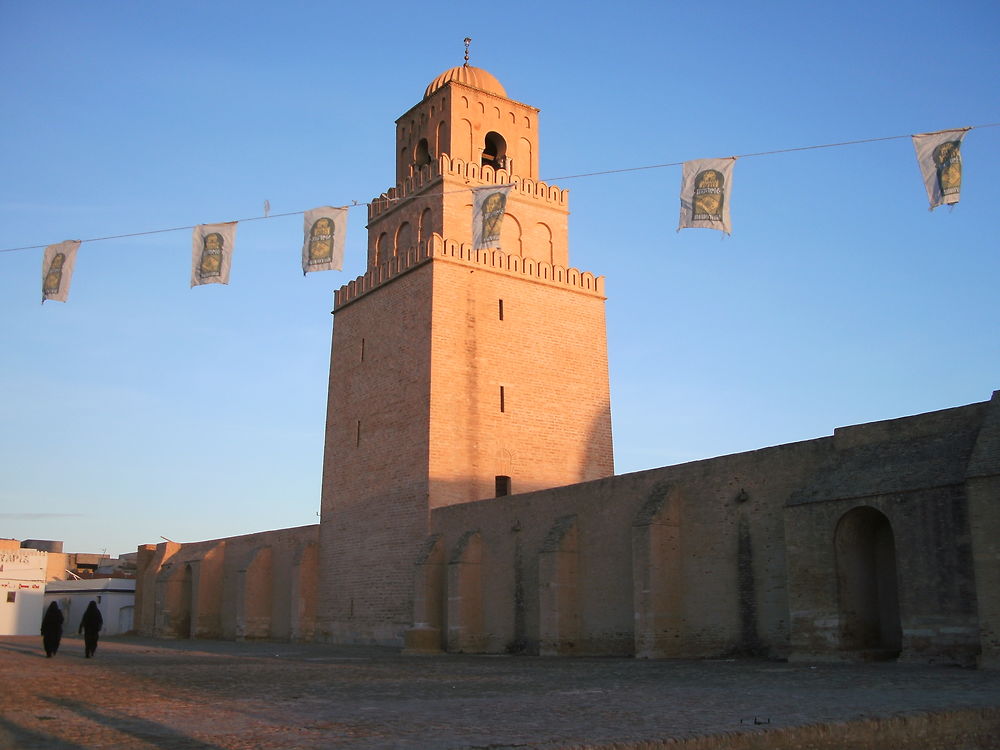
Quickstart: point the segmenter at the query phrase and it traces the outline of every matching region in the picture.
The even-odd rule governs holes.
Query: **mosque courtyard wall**
[[[642,657],[703,657],[742,654],[798,659],[885,659],[962,664],[995,664],[995,577],[997,483],[968,477],[975,453],[996,445],[1000,392],[987,403],[837,430],[835,436],[614,477],[556,489],[435,509],[431,533],[417,567],[414,627],[406,637],[410,649],[485,652],[523,651],[546,654],[631,654]],[[979,510],[969,508],[970,485],[981,494]],[[973,538],[992,546],[983,554],[976,554]]]
[[[554,655],[630,655],[653,658],[752,655],[799,660],[888,659],[996,667],[996,631],[1000,480],[995,450],[1000,443],[1000,394],[990,401],[901,419],[839,429],[828,437],[533,492],[437,508],[430,513],[428,537],[412,552],[412,626],[394,638],[410,652],[531,653]],[[169,542],[140,548],[136,619],[140,633],[163,637],[316,640],[316,602],[328,593],[318,589],[317,525],[181,545]],[[886,580],[886,549],[892,551],[891,576]],[[339,543],[364,543],[344,536]]]
[[[318,570],[318,524],[201,542],[182,544],[170,541],[138,547],[135,624],[139,634],[168,638],[272,639],[285,640],[310,640],[314,636]]]

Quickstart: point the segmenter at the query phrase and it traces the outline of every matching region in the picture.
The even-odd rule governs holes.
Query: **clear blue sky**
[[[392,185],[394,119],[418,102],[428,81],[462,61],[464,36],[473,36],[472,63],[496,74],[512,98],[541,108],[541,164],[545,178],[1000,122],[1000,5],[995,0],[936,2],[497,3],[27,2],[0,0],[0,249],[260,216],[266,199],[274,214],[369,200]],[[571,261],[605,277],[617,472],[622,473],[832,434],[833,428],[987,400],[1000,383],[1000,247],[994,227],[1000,203],[1000,127],[967,134],[962,201],[957,207],[929,212],[910,139],[742,159],[735,164],[731,238],[709,230],[677,231],[679,166],[569,180]],[[65,539],[67,550],[123,553],[164,537],[192,541],[315,523],[319,502],[333,290],[363,272],[366,215],[351,210],[345,272],[300,274],[301,216],[240,223],[231,283],[190,289],[190,231],[82,244],[68,304],[40,302],[41,249],[0,254],[0,537]]]

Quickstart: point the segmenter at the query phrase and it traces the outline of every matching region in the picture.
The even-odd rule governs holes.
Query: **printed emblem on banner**
[[[507,197],[504,191],[498,191],[487,196],[482,205],[482,236],[484,244],[498,242],[500,237],[501,224],[504,214]]]
[[[960,193],[962,172],[960,149],[961,143],[957,140],[943,142],[934,148],[932,156],[934,162],[940,194],[943,198]]]
[[[330,218],[324,217],[318,219],[313,223],[309,233],[308,260],[308,265],[312,266],[330,263],[333,259],[335,224]]]
[[[692,204],[692,221],[722,221],[723,217],[724,193],[725,178],[719,171],[711,169],[699,172],[696,176],[694,182],[694,194]]]
[[[58,253],[53,256],[44,278],[43,293],[46,295],[55,295],[59,293],[62,283],[63,273],[63,269],[67,256],[63,253]]]
[[[203,240],[203,248],[199,265],[199,278],[203,280],[207,278],[220,277],[222,272],[222,264],[224,244],[224,240],[221,234],[216,231],[205,236]]]

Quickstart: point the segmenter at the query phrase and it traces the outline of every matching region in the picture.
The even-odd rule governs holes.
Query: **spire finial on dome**
[[[469,50],[470,44],[472,40],[469,36],[464,39],[465,48],[464,63],[465,67],[469,65],[469,58],[470,60]]]

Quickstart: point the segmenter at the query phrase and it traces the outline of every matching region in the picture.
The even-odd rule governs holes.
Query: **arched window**
[[[501,134],[491,131],[486,134],[485,139],[481,162],[482,166],[490,166],[496,169],[504,169],[506,164],[507,154],[507,145],[505,140]]]
[[[431,159],[429,151],[428,142],[426,138],[422,138],[417,144],[414,155],[414,161],[418,169],[430,163]]]

